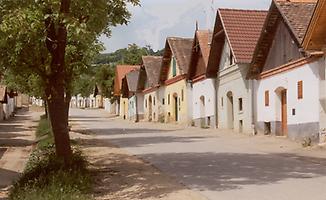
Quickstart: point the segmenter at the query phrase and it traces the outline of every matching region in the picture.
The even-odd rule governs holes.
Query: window
[[[162,101],[162,105],[165,105],[165,99],[163,97]]]
[[[155,107],[156,102],[155,97],[153,99],[153,104]]]
[[[243,99],[241,98],[238,99],[239,105],[239,111],[243,111]]]
[[[221,101],[221,105],[223,108],[224,104],[223,100],[224,100],[222,96]]]
[[[184,90],[182,88],[181,93],[181,97],[182,99],[180,100],[184,101]]]
[[[173,72],[172,70],[173,75],[172,73],[173,77],[175,77],[177,73],[176,64],[176,60],[173,56],[172,63],[173,70],[172,68]]]
[[[298,84],[298,99],[303,99],[303,81],[299,81]]]
[[[168,94],[168,105],[170,105],[170,94]]]
[[[145,101],[145,108],[147,108],[147,98]]]
[[[268,107],[270,103],[269,102],[269,91],[265,91],[265,106]]]

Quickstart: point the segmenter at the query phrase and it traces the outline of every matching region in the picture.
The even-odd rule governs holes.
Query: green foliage
[[[112,53],[105,54],[101,54],[95,59],[94,63],[97,64],[112,64],[110,65],[125,64],[136,65],[141,63],[141,57],[146,55],[159,56],[163,54],[163,50],[158,51],[156,52],[149,46],[144,47],[140,47],[135,44],[132,44],[127,48],[120,49]]]
[[[91,182],[91,175],[87,168],[88,164],[79,150],[75,150],[73,154],[71,164],[63,169],[63,160],[57,158],[55,154],[55,150],[53,147],[49,147],[41,150],[35,150],[32,154],[25,170],[21,177],[14,185],[10,192],[9,199],[16,200],[39,200],[48,199],[46,200],[67,199],[75,200],[84,199],[90,199]]]
[[[53,135],[51,131],[49,121],[44,117],[42,117],[39,123],[36,133],[38,139],[42,138],[39,142],[36,150],[34,150],[30,157],[23,174],[15,184],[10,192],[10,199],[17,200],[39,200],[48,199],[46,200],[67,199],[75,200],[84,199],[90,199],[90,195],[88,195],[91,189],[91,184],[92,182],[90,173],[87,168],[88,164],[81,151],[75,148],[73,154],[72,159],[69,165],[63,165],[63,160],[58,158],[55,153]]]
[[[101,34],[111,35],[111,27],[122,24],[127,24],[130,17],[130,13],[127,9],[127,4],[138,5],[140,0],[102,0],[90,1],[86,0],[74,1],[70,1],[70,11],[69,15],[63,15],[60,11],[61,0],[20,0],[14,1],[4,0],[0,0],[0,67],[3,74],[5,69],[10,69],[10,73],[6,77],[6,83],[13,82],[13,77],[17,76],[22,80],[12,83],[12,87],[18,88],[20,90],[38,94],[37,96],[44,95],[34,90],[37,83],[39,89],[43,91],[48,87],[52,74],[55,73],[51,68],[51,55],[46,44],[47,38],[47,27],[45,22],[49,19],[55,23],[55,25],[62,24],[67,28],[68,38],[65,55],[65,66],[66,68],[64,73],[66,90],[71,92],[74,79],[87,71],[98,52],[102,51],[103,47],[101,43],[98,39]],[[30,82],[26,81],[31,77],[39,80]]]
[[[36,137],[38,141],[37,147],[40,149],[45,149],[45,148],[53,146],[54,142],[54,138],[52,130],[50,125],[50,121],[44,116],[42,116],[39,122],[36,132]]]

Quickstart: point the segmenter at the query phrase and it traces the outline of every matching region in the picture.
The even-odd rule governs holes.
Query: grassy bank
[[[36,135],[39,141],[37,147],[31,155],[24,172],[19,180],[14,185],[10,193],[9,198],[13,200],[87,200],[92,199],[90,195],[89,195],[91,187],[91,176],[87,168],[87,162],[81,152],[75,147],[74,148],[73,158],[70,166],[63,167],[63,161],[57,158],[55,154],[53,135],[50,128],[48,120],[46,118],[42,117],[37,128]]]

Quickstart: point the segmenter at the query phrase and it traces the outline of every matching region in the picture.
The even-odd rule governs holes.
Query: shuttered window
[[[303,99],[303,81],[299,81],[298,84],[298,99]]]
[[[173,56],[172,63],[173,67],[172,65],[173,68],[173,77],[175,77],[177,73],[176,64],[176,60]]]
[[[269,101],[269,91],[265,91],[265,105],[266,107],[269,106],[270,102]]]

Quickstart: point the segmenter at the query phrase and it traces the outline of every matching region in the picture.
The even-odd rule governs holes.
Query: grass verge
[[[14,200],[88,200],[92,199],[90,194],[92,180],[91,175],[88,169],[88,164],[81,151],[74,147],[71,165],[63,167],[63,161],[56,157],[52,133],[47,118],[42,117],[37,128],[36,135],[39,140],[37,147],[33,152],[22,175],[18,181],[14,183],[9,195],[9,199]]]

